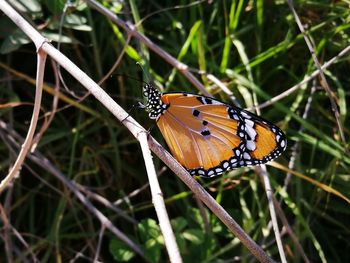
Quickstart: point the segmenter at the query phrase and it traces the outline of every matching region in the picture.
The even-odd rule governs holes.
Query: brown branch
[[[33,138],[37,124],[40,110],[41,104],[43,81],[46,59],[46,53],[41,51],[39,44],[38,46],[39,48],[37,54],[37,69],[35,98],[33,111],[31,121],[28,130],[26,138],[23,144],[16,160],[13,166],[10,171],[6,176],[0,183],[0,194],[8,185],[13,179],[20,171],[22,167],[24,161],[31,147]],[[46,40],[42,38],[42,43],[46,43]]]
[[[152,201],[156,211],[159,222],[160,229],[163,235],[167,251],[171,262],[175,262],[182,263],[182,260],[172,227],[171,228],[170,220],[167,213],[163,196],[156,173],[150,150],[147,141],[147,137],[148,133],[145,131],[138,134],[137,138],[140,144],[146,167],[148,178],[150,185],[152,196]]]

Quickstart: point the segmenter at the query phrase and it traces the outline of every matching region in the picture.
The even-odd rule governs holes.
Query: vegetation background
[[[282,167],[267,167],[276,198],[279,202],[286,221],[280,221],[283,246],[289,262],[307,261],[303,254],[312,262],[350,262],[349,198],[350,180],[350,156],[342,140],[324,83],[317,77],[299,86],[289,93],[283,93],[299,83],[317,69],[309,50],[286,1],[245,1],[241,0],[195,1],[99,1],[126,22],[138,25],[137,30],[147,36],[162,49],[190,67],[194,72],[203,71],[214,75],[232,92],[235,99],[225,93],[204,74],[196,75],[213,96],[231,104],[238,103],[243,107],[252,107],[254,103],[260,105],[281,94],[281,99],[261,109],[263,117],[279,125],[286,133],[289,141],[287,150],[277,161]],[[39,126],[50,123],[42,132],[36,151],[49,160],[51,165],[66,178],[76,183],[80,192],[89,199],[107,218],[142,249],[146,258],[142,258],[103,227],[97,219],[51,171],[28,158],[17,179],[1,196],[0,258],[13,262],[27,262],[37,259],[43,262],[80,262],[98,260],[102,262],[131,261],[167,262],[167,254],[153,207],[142,155],[137,141],[103,106],[66,72],[61,69],[61,77],[65,84],[60,83],[58,105],[53,104],[57,68],[49,62],[46,67],[45,84]],[[181,91],[200,93],[186,78],[161,57],[152,52],[139,39],[129,38],[123,30],[82,1],[73,2],[63,15],[65,0],[10,0],[21,14],[68,57],[97,82],[107,76],[100,86],[165,145],[154,123],[143,110],[133,108],[142,98],[142,82],[153,79],[162,91]],[[1,177],[5,176],[19,152],[10,138],[25,137],[32,112],[35,88],[36,52],[34,45],[3,13],[0,18],[0,138],[0,158]],[[191,192],[162,162],[154,158],[166,203],[184,262],[230,262],[255,260],[248,251],[216,217],[198,203]],[[273,258],[278,260],[278,252],[271,226],[263,184],[253,168],[235,170],[212,180],[200,180],[202,184],[258,244]],[[334,58],[350,45],[350,1],[301,1],[294,2],[294,7],[315,47],[314,51],[322,64]],[[324,71],[338,108],[345,138],[350,138],[348,105],[350,78],[349,54],[345,52]],[[150,77],[145,78],[136,62],[140,62]],[[112,73],[108,73],[123,51],[120,62]],[[291,229],[296,239],[287,234]]]

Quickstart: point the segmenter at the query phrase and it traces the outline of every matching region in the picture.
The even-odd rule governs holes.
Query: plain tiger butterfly
[[[205,177],[213,177],[236,168],[264,164],[278,157],[286,148],[287,143],[285,135],[277,126],[250,112],[234,106],[229,105],[212,98],[188,93],[162,93],[151,84],[147,84],[142,88],[146,101],[145,109],[149,112],[149,117],[156,120],[158,126],[173,156],[188,170],[190,174]]]

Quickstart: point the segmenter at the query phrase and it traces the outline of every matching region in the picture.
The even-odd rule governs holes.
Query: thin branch
[[[206,74],[205,76],[219,87],[223,92],[227,94],[227,95],[231,100],[235,102],[235,97],[232,91],[228,88],[216,77],[212,74]]]
[[[56,64],[53,60],[51,60],[51,64],[53,69],[55,80],[55,85],[53,97],[52,108],[51,112],[48,112],[48,113],[44,115],[49,115],[48,119],[45,118],[45,120],[40,130],[37,134],[33,140],[32,144],[31,151],[34,151],[46,130],[48,129],[54,118],[57,111],[58,104],[59,100],[59,91],[60,85],[59,81],[58,70]]]
[[[315,49],[309,38],[308,34],[306,33],[297,13],[296,12],[294,8],[293,1],[294,0],[287,0],[289,6],[294,16],[296,22],[302,34],[311,54],[315,64],[319,72],[322,82],[323,86],[327,93],[330,101],[332,110],[336,119],[336,120],[341,138],[344,146],[346,149],[346,151],[349,155],[349,152],[347,152],[347,143],[345,137],[344,130],[342,124],[340,120],[340,115],[338,109],[338,107],[334,99],[332,90],[331,89],[323,72],[322,68],[315,52]]]
[[[298,151],[300,146],[300,141],[298,138],[291,148],[291,156],[288,165],[288,169],[293,170],[294,170],[295,162],[298,155]],[[308,97],[304,110],[302,117],[305,121],[308,117],[309,112],[311,108],[311,104],[313,99],[314,94],[316,90],[316,81],[313,81],[313,84],[311,88],[310,94]],[[287,173],[286,178],[285,176],[283,190],[286,191],[290,180],[292,176],[292,174],[291,173]],[[301,124],[298,130],[298,133],[302,133],[304,130],[304,126],[302,125]]]
[[[320,74],[320,71],[317,69],[308,76],[307,76],[299,83],[293,86],[280,94],[261,104],[257,106],[257,107],[261,109],[271,105],[280,100],[288,96],[310,81],[316,77]],[[322,65],[321,69],[322,71],[333,65],[336,62],[343,56],[347,54],[350,50],[350,45],[349,45],[340,52],[334,57]]]
[[[101,225],[100,233],[99,234],[97,246],[94,259],[93,262],[94,263],[100,262],[98,260],[101,248],[103,238],[105,231],[105,229],[104,225]]]
[[[6,211],[5,206],[4,208],[0,202],[0,217],[2,221],[3,235],[2,233],[4,244],[4,248],[5,254],[7,257],[7,261],[8,263],[12,263],[13,261],[13,253],[12,255],[13,247],[13,243],[11,237],[11,233],[10,218],[7,217],[7,214],[12,215]],[[11,190],[13,189],[12,187]]]
[[[121,217],[128,221],[128,222],[132,224],[137,225],[138,223],[135,219],[131,217],[123,210],[119,208],[118,207],[116,204],[114,204],[102,196],[96,193],[90,191],[86,189],[87,188],[75,182],[73,182],[76,187],[82,192],[84,193],[87,198],[95,200],[103,205],[107,208],[110,209],[115,212]]]
[[[280,233],[277,220],[274,203],[273,202],[273,193],[270,182],[265,165],[261,165],[263,166],[257,166],[256,169],[261,176],[263,180],[265,187],[265,191],[267,196],[269,209],[273,228],[281,261],[283,263],[287,263],[286,257],[284,251]]]
[[[208,234],[212,234],[212,230],[207,213],[206,214],[206,209],[202,201],[195,195],[194,194],[194,199],[198,207],[199,211],[200,214],[203,221],[204,229],[207,235]]]
[[[148,132],[140,132],[137,137],[139,141],[142,151],[147,173],[152,195],[152,199],[157,215],[159,222],[160,228],[163,235],[166,247],[168,252],[169,258],[171,262],[177,262],[181,263],[182,259],[176,241],[175,236],[170,223],[170,220],[167,213],[163,196],[156,173],[150,150],[148,146],[147,138]]]
[[[109,78],[110,76],[119,65],[121,61],[121,60],[124,56],[126,50],[129,45],[131,39],[131,35],[129,33],[128,36],[123,48],[120,53],[116,61],[108,72],[102,78],[98,83],[98,85],[100,85],[105,82],[105,80]]]
[[[176,5],[172,7],[168,8],[163,8],[159,10],[152,12],[148,14],[138,21],[138,23],[134,25],[137,27],[141,24],[145,22],[145,20],[146,20],[151,17],[157,14],[165,12],[172,10],[175,10],[187,8],[193,6],[198,5],[204,2],[206,2],[209,0],[201,0],[197,1],[191,1],[191,3],[183,5]]]
[[[310,263],[310,261],[307,256],[297,237],[294,233],[281,207],[279,202],[276,200],[274,196],[273,197],[273,202],[276,209],[276,211],[285,228],[288,235],[289,235],[296,246],[297,251],[299,252],[303,259],[305,263]]]
[[[132,191],[125,196],[121,198],[120,198],[113,202],[113,205],[119,206],[123,203],[127,203],[129,199],[130,199],[137,196],[144,191],[146,190],[144,189],[148,189],[149,185],[149,182],[146,183],[140,187]],[[166,165],[165,167],[164,165],[158,172],[157,176],[159,177],[164,174],[164,173],[167,169]]]
[[[39,261],[36,257],[32,249],[28,244],[23,237],[10,223],[6,215],[6,212],[1,204],[0,205],[0,218],[2,219],[4,227],[7,228],[8,228],[9,232],[11,232],[17,239],[28,251],[32,258],[32,262],[39,262]],[[25,261],[25,258],[21,258],[24,259]],[[11,253],[10,250],[9,252]]]
[[[7,186],[20,171],[22,167],[24,161],[30,149],[37,124],[41,105],[42,92],[44,72],[45,68],[46,57],[46,53],[42,52],[39,47],[37,54],[37,68],[36,85],[34,105],[31,121],[27,134],[26,138],[22,146],[19,154],[15,163],[10,171],[6,177],[1,181],[0,186],[0,194]],[[46,43],[46,40],[42,38],[42,43]]]

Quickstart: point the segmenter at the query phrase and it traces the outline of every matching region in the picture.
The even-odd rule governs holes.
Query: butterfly
[[[226,104],[218,100],[204,96],[181,92],[169,93],[162,93],[151,84],[147,83],[143,88],[143,94],[146,101],[145,108],[150,118],[155,120],[173,156],[187,169],[190,174],[208,178],[220,175],[226,171],[237,168],[264,164],[276,158],[286,149],[287,143],[286,137],[280,128],[268,121],[246,110]]]

